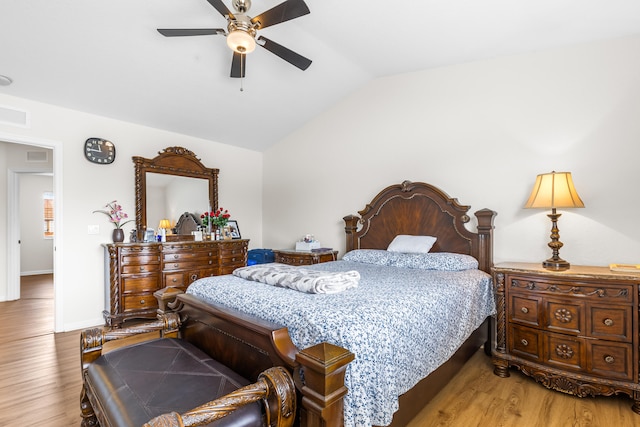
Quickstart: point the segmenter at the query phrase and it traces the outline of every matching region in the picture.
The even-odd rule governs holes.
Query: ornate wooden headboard
[[[361,216],[351,215],[344,217],[346,237],[346,250],[361,249],[386,249],[395,236],[400,234],[413,235],[426,235],[438,237],[431,252],[449,252],[467,254],[478,259],[480,269],[489,273],[493,264],[493,222],[496,212],[485,208],[474,213],[478,220],[477,232],[471,232],[463,225],[471,220],[467,213],[471,206],[460,205],[456,198],[451,198],[443,191],[429,184],[418,182],[405,181],[401,184],[390,186],[383,190],[362,210],[358,212]]]

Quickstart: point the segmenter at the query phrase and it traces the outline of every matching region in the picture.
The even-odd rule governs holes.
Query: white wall
[[[102,244],[110,241],[112,228],[103,214],[92,214],[93,210],[100,209],[109,201],[117,199],[129,215],[134,215],[134,170],[132,156],[154,157],[164,148],[177,145],[190,149],[200,157],[206,166],[220,168],[219,188],[220,204],[229,210],[242,227],[244,237],[252,239],[250,245],[259,248],[262,244],[261,237],[262,197],[259,183],[262,176],[262,153],[168,132],[0,94],[0,104],[30,112],[31,122],[30,128],[21,128],[0,123],[0,140],[8,141],[41,139],[54,141],[62,147],[54,154],[62,157],[63,170],[54,172],[62,174],[62,198],[55,201],[62,206],[62,235],[56,236],[64,252],[62,259],[63,288],[60,300],[62,317],[59,330],[71,330],[102,323],[101,313],[104,308],[104,272]],[[116,162],[111,165],[94,165],[85,160],[83,153],[83,142],[90,137],[101,137],[115,142],[117,149]],[[2,201],[0,211],[0,241],[6,240],[6,205]],[[0,175],[4,175],[1,184],[6,180],[6,160],[0,158]],[[6,278],[3,273],[0,277],[0,295],[6,294]],[[88,225],[100,225],[100,234],[88,235]],[[0,200],[6,200],[6,184],[0,187]],[[0,267],[6,266],[6,253],[0,252]],[[133,224],[124,227],[127,235]]]
[[[21,252],[20,261],[20,275],[27,275],[53,273],[53,238],[44,238],[43,212],[44,192],[53,192],[53,181],[52,176],[36,174],[20,174],[20,248]]]
[[[266,247],[291,247],[295,240],[306,233],[314,233],[321,243],[344,251],[343,215],[355,214],[383,188],[407,179],[432,183],[471,208],[470,213],[485,207],[497,211],[495,238],[495,261],[521,261],[540,262],[549,257],[550,223],[545,211],[522,209],[538,173],[571,171],[578,191],[587,207],[563,212],[559,224],[561,239],[565,244],[559,255],[574,264],[640,263],[640,229],[637,225],[640,137],[640,36],[460,65],[379,79],[354,93],[264,154],[264,242]]]

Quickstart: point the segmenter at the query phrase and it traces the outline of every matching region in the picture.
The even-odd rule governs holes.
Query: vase
[[[124,233],[123,229],[119,228],[117,228],[113,230],[112,237],[113,242],[116,243],[123,242],[124,240]]]

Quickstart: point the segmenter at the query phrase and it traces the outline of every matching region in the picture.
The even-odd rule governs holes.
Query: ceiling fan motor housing
[[[251,0],[233,0],[233,6],[236,11],[240,13],[245,13],[250,9],[251,5]]]

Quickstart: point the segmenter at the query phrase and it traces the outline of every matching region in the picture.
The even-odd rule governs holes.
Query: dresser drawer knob
[[[176,253],[174,256],[174,259],[178,259],[179,257],[178,253],[177,255]]]
[[[522,339],[521,341],[522,345],[527,346],[528,346],[529,343],[528,342],[526,339]]]
[[[210,260],[208,262],[209,265],[213,264],[213,262],[214,261]]]
[[[172,281],[172,282],[176,283],[178,281],[177,278],[173,278]]]
[[[140,301],[140,305],[144,305],[145,304],[145,300],[143,299],[141,300]]]
[[[144,266],[140,266],[140,271],[144,272],[146,269],[146,267]]]
[[[174,267],[178,268],[177,267],[180,265],[178,263],[174,263]]]
[[[609,355],[608,355],[604,357],[604,361],[608,364],[613,364],[615,362],[615,358],[613,356]]]
[[[522,307],[521,310],[522,313],[527,314],[529,311],[530,310],[526,307]]]
[[[614,322],[612,319],[608,318],[607,318],[605,319],[604,319],[603,323],[605,324],[603,325],[609,326],[613,326]]]

